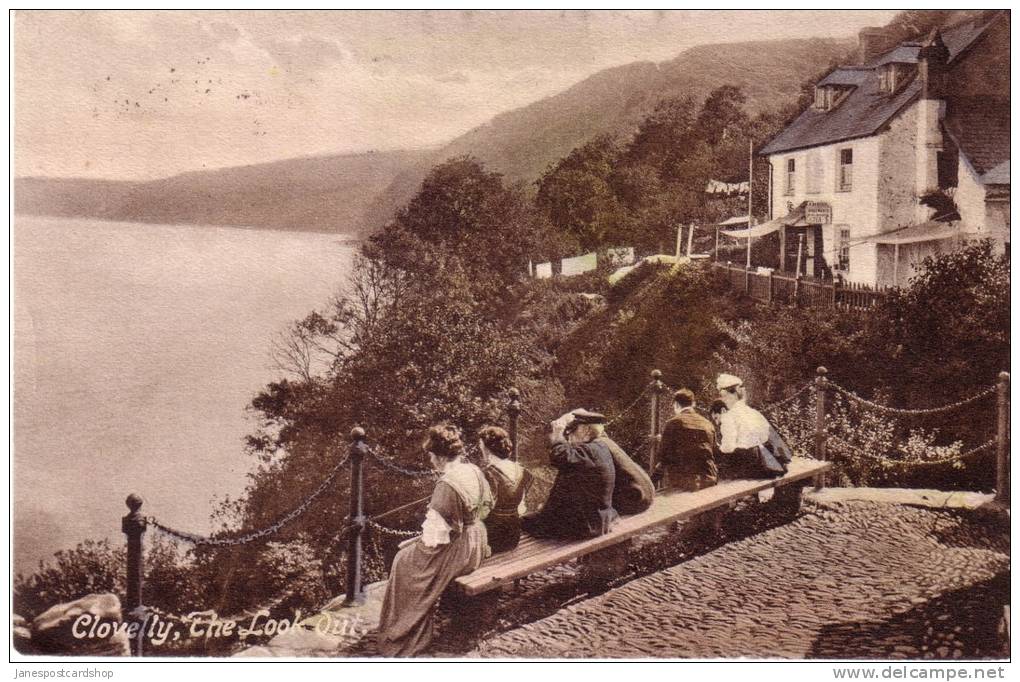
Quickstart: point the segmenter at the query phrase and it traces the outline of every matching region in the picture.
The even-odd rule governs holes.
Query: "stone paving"
[[[1008,656],[1000,628],[1004,604],[1009,600],[1009,557],[1008,518],[1000,512],[958,509],[934,509],[882,502],[817,500],[806,504],[805,513],[793,521],[732,542],[670,568],[643,576],[588,599],[558,608],[545,618],[484,639],[467,655],[481,657],[530,657],[827,658],[932,659],[995,658]]]

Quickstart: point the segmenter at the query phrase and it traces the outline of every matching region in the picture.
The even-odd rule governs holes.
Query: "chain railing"
[[[962,400],[932,408],[919,408],[915,409],[890,407],[864,398],[850,390],[834,382],[830,382],[832,389],[852,402],[882,413],[899,416],[923,416],[947,413],[959,409],[996,393],[996,386],[992,386],[976,394]]]
[[[154,517],[146,517],[145,522],[170,537],[197,546],[224,547],[244,545],[275,534],[285,526],[306,512],[311,506],[332,484],[338,473],[348,462],[350,458],[349,454],[337,463],[318,487],[299,505],[281,517],[274,523],[261,529],[253,531],[234,537],[211,537],[182,531],[166,525],[159,521]]]
[[[815,399],[813,458],[826,462],[830,442],[841,455],[876,461],[888,466],[919,467],[942,465],[961,461],[992,448],[996,448],[996,498],[1008,504],[1009,498],[1008,423],[1008,373],[1000,373],[998,384],[963,400],[934,408],[912,409],[890,407],[864,398],[827,378],[825,367],[819,367],[815,378],[785,398],[762,407],[762,411],[774,412],[813,391]],[[406,467],[367,444],[365,431],[357,426],[350,434],[351,442],[348,454],[333,466],[319,486],[298,505],[269,526],[232,537],[205,536],[181,531],[141,514],[142,499],[135,494],[128,497],[129,514],[122,519],[122,529],[127,537],[127,584],[125,612],[129,614],[142,611],[142,537],[148,525],[173,538],[198,546],[229,547],[248,544],[275,534],[307,512],[330,487],[343,467],[350,466],[350,508],[347,525],[338,536],[347,538],[347,601],[353,604],[362,600],[362,543],[365,529],[370,528],[382,535],[405,539],[420,536],[420,530],[399,529],[381,523],[380,519],[408,510],[430,499],[426,497],[372,516],[363,514],[364,493],[363,472],[365,460],[369,459],[387,470],[415,480],[436,479],[439,474],[435,470]],[[876,411],[897,416],[942,414],[964,407],[993,394],[997,394],[998,418],[996,436],[976,447],[950,456],[927,460],[897,460],[866,452],[827,431],[828,396],[839,395],[854,403]],[[648,447],[648,471],[653,474],[663,422],[662,408],[669,406],[661,401],[662,394],[675,390],[663,382],[660,370],[652,370],[650,383],[622,410],[606,423],[611,426],[630,413],[648,396],[650,404],[650,429],[635,454]],[[530,415],[517,389],[508,391],[507,413],[514,445],[513,458],[518,457],[519,420],[521,414]],[[131,642],[133,655],[141,655],[141,636]],[[552,485],[554,480],[533,472],[537,479]],[[815,479],[816,487],[825,485],[824,474]]]
[[[881,463],[888,466],[907,468],[920,468],[960,462],[975,455],[995,447],[997,440],[993,438],[982,444],[965,451],[946,457],[930,459],[906,460],[898,460],[872,454],[838,437],[830,435],[830,440],[836,444],[838,450],[845,452],[852,451],[856,457]]]

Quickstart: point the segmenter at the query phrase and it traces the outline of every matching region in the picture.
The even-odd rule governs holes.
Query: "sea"
[[[143,497],[143,512],[171,525],[202,534],[212,529],[211,512],[221,500],[242,494],[254,461],[243,445],[258,423],[247,406],[262,386],[285,375],[271,359],[272,340],[312,310],[325,310],[347,282],[355,249],[343,235],[206,226],[117,223],[92,220],[15,216],[13,243],[13,359],[14,381],[12,477],[14,572],[31,573],[44,558],[89,538],[123,542],[120,526],[128,493]]]

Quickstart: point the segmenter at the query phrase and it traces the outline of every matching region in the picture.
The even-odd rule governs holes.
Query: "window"
[[[853,154],[852,149],[840,149],[839,155],[838,191],[850,191],[852,187]]]
[[[786,194],[789,195],[794,194],[795,190],[795,186],[796,164],[795,159],[791,158],[786,161]]]
[[[837,268],[842,271],[849,271],[850,234],[850,229],[846,226],[838,226],[838,261]]]
[[[814,107],[817,109],[824,110],[827,108],[826,101],[826,88],[822,87],[815,87]]]

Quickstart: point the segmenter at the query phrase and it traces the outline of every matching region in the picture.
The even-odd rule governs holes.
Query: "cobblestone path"
[[[878,658],[969,658],[1006,656],[998,629],[1003,606],[1009,599],[1009,529],[1002,517],[974,511],[937,510],[871,502],[810,504],[803,515],[789,523],[731,543],[673,567],[634,580],[595,597],[565,607],[550,616],[481,641],[469,655],[485,657]]]

